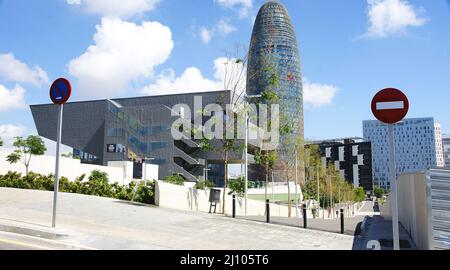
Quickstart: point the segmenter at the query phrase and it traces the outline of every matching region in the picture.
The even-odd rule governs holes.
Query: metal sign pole
[[[295,164],[296,168],[295,169],[295,192],[296,210],[296,218],[299,218],[299,212],[298,195],[298,191],[297,187],[298,183],[298,152],[296,149],[295,153],[296,157]]]
[[[393,240],[394,250],[400,250],[399,236],[398,213],[397,185],[395,157],[395,149],[394,128],[394,124],[389,124],[389,148],[390,154],[389,165],[391,189],[392,189],[391,194],[392,216],[393,236]]]
[[[58,110],[59,110],[58,114],[57,133],[56,157],[55,173],[54,186],[54,191],[53,210],[52,227],[55,228],[56,226],[56,219],[57,201],[57,197],[59,188],[60,168],[60,150],[62,131],[63,106],[64,105],[58,105]]]
[[[244,152],[245,158],[245,177],[244,181],[245,187],[244,186],[245,194],[245,215],[247,215],[247,211],[248,207],[247,208],[248,194],[248,139],[249,133],[248,135],[249,123],[249,117],[248,112],[246,109],[245,122],[245,148]]]

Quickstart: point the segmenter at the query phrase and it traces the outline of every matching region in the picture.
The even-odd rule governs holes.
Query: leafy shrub
[[[365,200],[366,195],[364,189],[361,187],[359,187],[354,190],[354,198],[355,202],[361,202]]]
[[[84,194],[105,197],[113,197],[113,191],[110,184],[109,185],[108,176],[106,173],[98,171],[99,170],[94,170],[91,174],[87,183],[87,189],[83,189]]]
[[[122,186],[116,183],[112,184],[109,183],[107,174],[99,171],[93,171],[86,182],[85,179],[86,175],[82,175],[72,182],[65,177],[61,177],[59,183],[59,191],[63,192],[114,198],[122,200],[131,200],[133,196],[136,187],[136,183],[132,182],[127,186]],[[23,176],[19,173],[13,172],[9,172],[5,175],[0,175],[0,187],[27,189],[53,191],[54,189],[54,176],[51,174],[47,176],[30,172],[27,176]],[[154,204],[154,198],[155,182],[148,182],[145,185],[143,182],[138,184],[134,198],[134,201],[143,203]]]
[[[134,200],[140,202],[150,204],[154,204],[154,196],[155,184],[152,180],[152,182],[148,182],[146,183],[142,182],[138,184],[136,191],[136,193],[134,196]]]
[[[182,176],[178,175],[174,175],[170,176],[166,176],[163,180],[165,182],[171,184],[177,185],[184,186],[185,179]]]
[[[375,194],[376,198],[381,199],[383,197],[384,193],[384,189],[379,187],[375,187],[374,192],[374,196]]]
[[[230,190],[229,195],[236,194],[241,197],[245,194],[245,179],[242,177],[239,178],[235,180],[232,180],[230,181],[228,186],[231,191]],[[252,187],[251,186],[251,184],[249,181],[248,183],[248,188]]]
[[[201,190],[206,190],[214,187],[214,183],[210,181],[206,180],[207,181],[200,181],[195,184],[194,189]]]

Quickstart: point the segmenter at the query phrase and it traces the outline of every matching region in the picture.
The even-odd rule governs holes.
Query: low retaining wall
[[[192,211],[209,212],[210,205],[209,200],[210,190],[197,190],[187,183],[186,186],[179,186],[166,183],[162,181],[157,181],[155,187],[155,204],[158,206],[174,209]],[[255,216],[263,216],[265,213],[265,202],[248,199],[247,214]],[[270,204],[270,211],[272,216],[277,216],[288,217],[288,207],[282,205]],[[245,215],[245,203],[243,198],[236,197],[236,215]],[[226,202],[226,215],[232,215],[232,195],[226,195],[225,204]],[[217,209],[217,213],[222,213],[222,203],[223,189],[221,189],[221,203],[218,204]],[[295,217],[295,207],[292,207],[291,217]]]
[[[187,183],[183,186],[179,186],[166,183],[162,181],[156,181],[155,188],[155,205],[162,207],[174,209],[190,211],[209,212],[210,206],[209,200],[210,190],[197,190],[193,188],[193,184]],[[247,214],[251,216],[265,216],[265,203],[262,201],[252,200],[248,199]],[[288,206],[275,204],[270,204],[270,210],[271,216],[288,217]],[[245,205],[244,198],[237,197],[236,202],[236,215],[245,215]],[[226,207],[225,211],[227,215],[232,215],[232,195],[226,195]],[[357,207],[356,205],[352,205],[347,209],[346,207],[346,216],[355,216]],[[330,218],[332,214],[325,210],[321,210],[318,218]],[[222,203],[223,189],[221,189],[221,202],[217,206],[217,213],[222,213]],[[291,208],[291,217],[296,217],[296,213],[295,204]],[[308,209],[307,214],[309,218],[313,218],[312,210]],[[299,208],[299,217],[302,217],[302,210]],[[335,214],[333,217],[338,218]]]
[[[83,164],[82,165],[80,160],[62,157],[60,160],[61,164],[61,176],[67,177],[70,181],[74,181],[78,177],[85,173],[87,178],[93,170],[98,170],[107,173],[111,182],[117,182],[120,184],[124,184],[128,181],[124,177],[124,169],[120,168]],[[54,174],[56,161],[54,156],[33,156],[29,167],[29,171],[45,175]],[[20,173],[24,176],[26,172],[25,167],[22,163],[10,164],[6,161],[6,157],[11,153],[4,151],[0,151],[0,174],[4,175],[11,171]]]

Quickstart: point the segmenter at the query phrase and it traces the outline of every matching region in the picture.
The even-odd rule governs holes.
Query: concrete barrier
[[[98,170],[107,173],[111,182],[117,182],[125,185],[133,179],[125,179],[124,169],[119,167],[111,167],[94,165],[82,164],[80,160],[68,158],[61,158],[61,175],[72,181],[83,174],[90,175],[93,170]],[[29,171],[45,175],[54,174],[56,161],[54,156],[34,156],[31,161]],[[6,151],[0,151],[0,174],[4,175],[10,171],[21,173],[24,176],[26,172],[25,167],[22,163],[10,164],[6,161],[6,157],[11,153]]]
[[[162,181],[156,181],[155,190],[155,203],[157,206],[174,209],[191,211],[208,212],[210,207],[209,198],[209,190],[195,190],[192,183],[186,183],[186,186],[179,186],[166,183]],[[254,216],[261,216],[265,215],[265,202],[248,199],[247,214]],[[272,216],[288,217],[288,207],[286,206],[274,204],[270,204],[270,211]],[[236,215],[245,215],[245,203],[243,198],[237,197],[236,200]],[[226,215],[232,215],[232,196],[227,194],[226,197]],[[221,189],[221,201],[218,205],[218,213],[221,213],[223,201],[222,199],[223,193],[223,189]],[[292,207],[292,217],[295,217],[295,207]]]

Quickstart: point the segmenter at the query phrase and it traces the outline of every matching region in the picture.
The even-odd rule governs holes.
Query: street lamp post
[[[320,182],[319,167],[317,167],[317,193],[318,203],[318,207],[319,219],[320,217]]]
[[[298,150],[296,149],[295,153],[296,157],[295,164],[295,192],[296,210],[296,217],[299,218],[299,213],[298,194],[297,186],[298,184]]]
[[[203,169],[204,173],[204,178],[205,182],[208,181],[208,171],[212,170],[213,169],[208,169],[207,167]]]
[[[245,110],[245,148],[244,152],[245,158],[245,190],[244,194],[245,208],[245,215],[247,215],[248,203],[248,154],[249,126],[249,116],[247,108]],[[248,107],[249,105],[248,99],[251,98],[259,98],[263,96],[261,95],[247,95],[245,92],[245,101]]]

